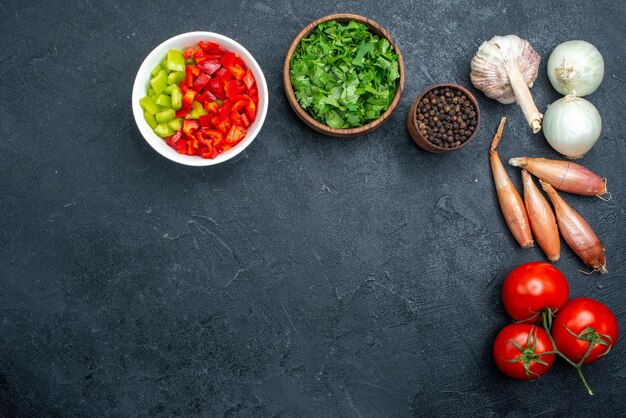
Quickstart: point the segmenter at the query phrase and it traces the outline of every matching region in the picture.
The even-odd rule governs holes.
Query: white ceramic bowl
[[[245,149],[255,139],[263,124],[268,110],[268,89],[264,75],[259,65],[250,53],[241,45],[228,37],[212,32],[197,31],[181,34],[171,38],[158,45],[145,59],[138,70],[133,87],[132,96],[132,108],[135,121],[140,132],[151,147],[163,156],[170,160],[181,164],[193,166],[206,166],[218,164],[234,157]],[[219,155],[214,159],[205,159],[198,156],[192,156],[179,154],[165,143],[165,140],[156,135],[144,119],[143,110],[139,103],[140,99],[146,96],[152,69],[165,58],[169,49],[185,50],[187,48],[197,46],[199,41],[211,41],[219,44],[222,48],[236,53],[251,71],[257,83],[259,99],[255,121],[249,127],[246,137],[239,143],[229,150]]]

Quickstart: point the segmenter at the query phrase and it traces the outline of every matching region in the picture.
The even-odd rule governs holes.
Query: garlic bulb
[[[580,40],[572,40],[560,44],[554,49],[549,58],[547,64],[547,69],[549,78],[552,85],[558,92],[564,95],[574,92],[576,96],[581,97],[585,96],[594,92],[603,80],[604,72],[604,63],[603,58],[599,51],[593,45],[588,42]]]
[[[528,42],[515,35],[495,36],[481,45],[471,63],[471,70],[470,77],[474,86],[483,92],[486,96],[505,104],[517,102],[521,107],[527,121],[535,134],[541,130],[541,121],[542,115],[535,105],[529,89],[537,77],[539,64],[541,58]]]
[[[595,106],[588,101],[571,94],[554,102],[546,111],[544,122],[544,134],[549,144],[558,152],[572,159],[582,158],[586,152],[590,150],[600,137],[601,131],[601,118]]]

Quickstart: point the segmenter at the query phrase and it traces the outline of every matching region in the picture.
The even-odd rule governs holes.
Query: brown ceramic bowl
[[[307,125],[318,132],[329,136],[338,137],[353,137],[367,133],[375,129],[384,123],[397,107],[403,91],[405,78],[405,72],[402,54],[393,39],[385,29],[375,22],[362,16],[353,14],[332,14],[316,20],[308,25],[296,36],[289,49],[286,56],[283,69],[283,82],[286,95],[291,106],[301,120]],[[388,109],[377,119],[362,126],[353,128],[343,129],[332,128],[316,120],[300,106],[296,99],[290,78],[290,63],[295,50],[303,38],[307,37],[320,23],[335,20],[342,23],[346,23],[352,20],[366,25],[372,33],[385,38],[389,41],[395,51],[398,55],[399,73],[396,92]]]
[[[478,131],[480,124],[480,110],[478,102],[472,94],[466,89],[459,85],[451,83],[443,83],[430,86],[419,95],[410,108],[407,117],[407,126],[411,137],[416,144],[421,148],[427,151],[435,153],[445,153],[457,150],[468,144],[475,136]],[[477,123],[474,131],[467,141],[466,141],[457,147],[451,148],[444,148],[434,144],[424,137],[418,128],[417,114],[416,111],[418,105],[427,93],[434,89],[441,88],[443,87],[449,87],[453,89],[459,90],[466,95],[476,110]]]

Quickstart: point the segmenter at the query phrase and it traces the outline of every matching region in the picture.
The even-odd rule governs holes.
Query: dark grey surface
[[[578,259],[565,247],[558,265],[570,280],[572,295],[597,298],[613,309],[622,325],[626,317],[624,95],[626,91],[625,3],[620,1],[438,2],[313,1],[115,2],[1,2],[0,103],[0,385],[0,416],[428,416],[626,415],[626,345],[621,338],[611,355],[586,370],[597,396],[585,395],[574,371],[559,361],[549,375],[533,383],[511,381],[498,373],[491,359],[491,344],[499,329],[508,322],[499,298],[504,275],[520,263],[544,259],[539,249],[522,250],[516,245],[501,219],[488,166],[487,146],[502,114],[510,120],[499,152],[503,159],[519,155],[557,157],[540,134],[533,137],[517,107],[500,105],[477,93],[482,109],[482,127],[475,141],[459,152],[443,156],[427,154],[412,145],[405,128],[405,115],[414,97],[431,82],[453,81],[469,86],[469,61],[482,41],[496,34],[516,33],[528,39],[544,59],[533,93],[540,110],[557,98],[544,72],[548,54],[560,41],[581,38],[596,44],[606,60],[606,77],[599,90],[589,97],[603,116],[602,139],[582,162],[610,180],[611,202],[566,195],[567,200],[593,225],[606,246],[609,274],[584,276]],[[140,62],[161,40],[189,30],[210,30],[235,38],[253,53],[266,74],[271,96],[268,118],[257,140],[236,160],[211,168],[186,168],[157,155],[138,134],[130,109],[131,86]],[[304,126],[289,108],[281,84],[281,66],[290,41],[306,23],[334,11],[364,14],[385,26],[396,39],[406,60],[407,86],[399,107],[385,126],[359,139],[339,140],[320,136]],[[519,172],[509,169],[519,187]]]

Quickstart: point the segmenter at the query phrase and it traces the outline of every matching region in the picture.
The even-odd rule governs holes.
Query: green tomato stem
[[[582,366],[585,360],[588,356],[592,349],[594,344],[590,343],[587,351],[579,363],[575,363],[562,353],[558,349],[554,340],[551,334],[548,324],[552,322],[551,320],[552,312],[550,311],[542,311],[542,320],[543,326],[548,335],[552,345],[553,345],[553,353],[557,355],[566,361],[570,365],[575,368],[584,386],[588,392],[590,396],[593,396],[593,393],[582,372]]]
[[[590,396],[593,396],[593,393],[585,378],[583,374],[580,366],[577,366],[575,367],[582,382],[584,386],[587,390]]]

